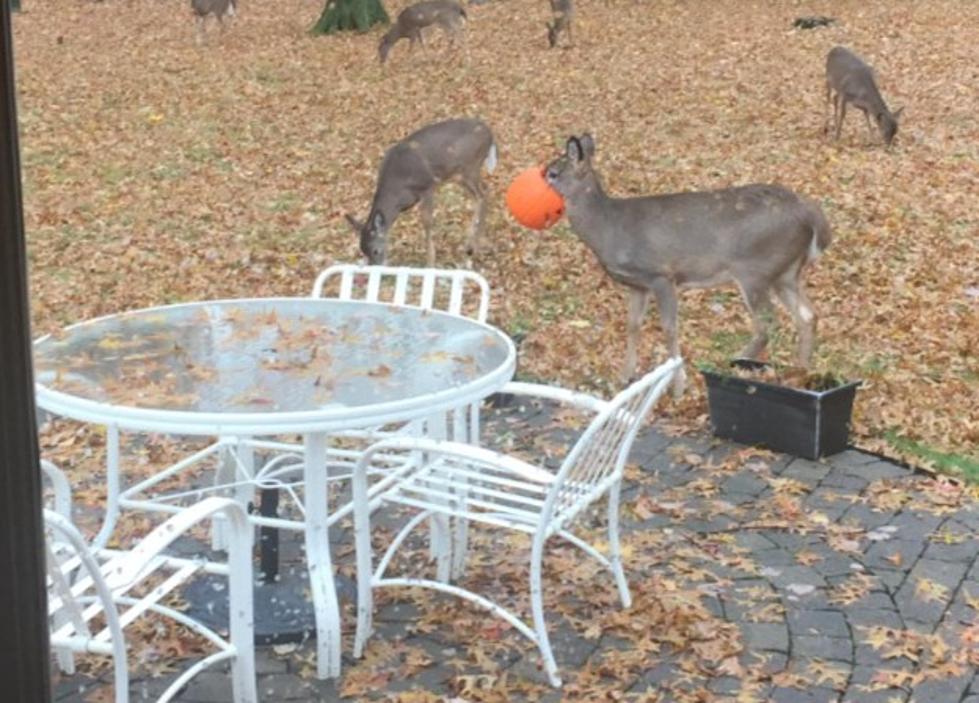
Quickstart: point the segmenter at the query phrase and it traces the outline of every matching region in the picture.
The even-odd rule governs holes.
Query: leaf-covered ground
[[[500,166],[490,180],[495,206],[476,267],[493,286],[492,321],[513,333],[525,333],[520,370],[530,376],[608,391],[624,352],[625,299],[564,222],[543,234],[521,229],[502,210],[504,187],[519,170],[552,157],[571,131],[591,130],[598,142],[597,163],[611,192],[626,195],[775,180],[821,201],[836,238],[807,280],[820,317],[820,367],[863,380],[855,426],[859,445],[880,450],[886,436],[906,437],[941,451],[971,455],[979,438],[979,244],[975,203],[979,194],[977,93],[979,4],[960,0],[829,2],[662,2],[579,0],[573,48],[548,51],[544,27],[550,11],[544,1],[502,0],[470,7],[466,51],[451,50],[434,34],[426,51],[397,46],[384,70],[376,59],[377,34],[313,38],[307,31],[323,7],[317,0],[244,0],[233,28],[196,47],[188,2],[139,0],[26,0],[14,20],[33,316],[36,334],[100,314],[172,301],[308,292],[316,272],[331,262],[357,259],[356,241],[341,215],[366,210],[384,147],[426,122],[457,115],[480,115],[492,126],[500,146]],[[877,67],[882,91],[892,107],[907,107],[895,148],[887,152],[852,111],[839,144],[824,136],[824,58],[836,43],[852,47]],[[683,353],[690,362],[721,363],[742,345],[749,324],[735,291],[724,289],[683,295]],[[462,243],[471,205],[459,187],[442,190],[437,214],[439,262],[449,267],[464,262]],[[417,214],[409,212],[395,226],[392,262],[418,265],[426,259]],[[695,388],[668,412],[692,425],[706,422],[702,388]],[[664,357],[656,316],[649,316],[640,358],[648,365]],[[791,21],[802,13],[838,17],[831,28],[795,32]],[[776,355],[787,358],[793,343],[788,333],[776,340]]]

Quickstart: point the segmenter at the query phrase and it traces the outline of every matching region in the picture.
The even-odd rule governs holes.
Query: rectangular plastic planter
[[[763,445],[771,449],[814,460],[846,449],[853,403],[859,381],[845,384],[826,391],[815,391],[792,388],[701,370],[707,385],[710,418],[715,435],[749,445]],[[748,366],[736,361],[735,365]]]

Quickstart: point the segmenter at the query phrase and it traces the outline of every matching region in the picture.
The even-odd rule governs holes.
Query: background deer
[[[431,231],[434,207],[434,192],[444,182],[457,177],[466,190],[478,201],[467,243],[467,255],[472,256],[476,251],[487,208],[487,192],[480,176],[483,165],[491,174],[496,164],[497,152],[493,136],[488,126],[480,120],[461,118],[435,123],[418,130],[393,146],[386,152],[379,173],[376,189],[367,219],[362,223],[349,214],[346,219],[360,236],[360,249],[371,264],[385,264],[387,233],[400,213],[421,201],[421,216],[426,238],[429,266],[435,265],[435,250]]]
[[[197,25],[196,40],[198,44],[202,44],[205,39],[205,24],[207,16],[212,15],[216,18],[222,29],[224,28],[223,17],[235,17],[237,6],[237,0],[191,0],[191,7],[197,19]]]
[[[467,16],[464,9],[457,3],[450,0],[427,0],[410,6],[401,11],[391,29],[381,38],[378,49],[380,61],[383,65],[387,59],[388,54],[395,43],[406,38],[410,40],[409,48],[413,48],[416,41],[424,46],[421,29],[434,25],[440,26],[446,33],[451,44],[460,33],[463,22]]]
[[[806,368],[811,360],[815,331],[815,315],[801,283],[803,271],[831,242],[830,226],[818,205],[778,185],[757,184],[718,190],[626,198],[609,197],[593,167],[594,142],[589,134],[568,139],[565,154],[548,164],[545,173],[548,182],[563,195],[572,230],[589,246],[611,278],[629,288],[628,341],[622,376],[627,379],[635,372],[638,337],[650,294],[656,297],[670,357],[679,357],[677,288],[711,287],[732,281],[739,286],[753,320],[754,335],[741,355],[755,359],[765,349],[773,320],[770,295],[773,290],[792,316],[798,331],[798,362]],[[675,395],[683,392],[684,376],[678,375],[674,388]]]
[[[568,37],[569,43],[572,41],[572,34],[571,25],[574,11],[573,0],[549,0],[552,11],[555,15],[553,23],[546,23],[549,44],[552,49],[556,46],[559,36],[562,31],[566,31]]]
[[[888,146],[892,143],[898,129],[898,121],[904,107],[891,114],[876,85],[873,69],[858,56],[844,47],[836,46],[827,55],[826,76],[827,104],[832,100],[835,126],[835,138],[839,140],[847,104],[850,103],[864,112],[868,127],[871,132],[870,117],[873,116],[881,135]]]

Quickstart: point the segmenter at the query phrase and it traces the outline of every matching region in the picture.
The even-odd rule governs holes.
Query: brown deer
[[[873,69],[858,56],[844,47],[838,46],[832,49],[827,56],[826,72],[827,106],[832,101],[835,126],[835,138],[839,140],[848,102],[864,112],[869,131],[874,132],[869,120],[873,117],[887,146],[891,145],[898,129],[898,122],[904,107],[893,113],[889,110],[880,93],[876,84]]]
[[[798,362],[808,367],[814,347],[815,315],[803,288],[802,272],[831,242],[830,226],[818,205],[781,186],[758,184],[707,191],[625,198],[607,196],[593,167],[594,141],[590,135],[569,138],[564,154],[547,165],[545,178],[563,197],[572,230],[590,247],[610,277],[629,289],[628,340],[622,376],[627,379],[635,372],[638,337],[650,294],[656,298],[670,357],[679,356],[677,288],[712,287],[728,282],[737,283],[753,320],[753,336],[741,355],[756,359],[767,345],[772,316],[770,293],[774,292],[793,317],[798,333]],[[676,396],[683,392],[684,375],[679,373],[674,386]]]
[[[423,46],[422,29],[435,25],[440,26],[448,35],[450,43],[454,43],[455,39],[460,33],[463,21],[467,18],[465,10],[457,3],[450,0],[426,0],[410,6],[400,12],[394,24],[388,32],[382,36],[378,47],[379,59],[382,64],[386,62],[388,54],[395,43],[406,38],[410,40],[409,48],[413,49],[416,41]]]
[[[476,251],[487,208],[487,192],[481,178],[481,171],[484,166],[490,174],[496,166],[497,150],[491,129],[479,119],[460,118],[431,124],[411,134],[387,150],[382,162],[372,203],[366,221],[360,222],[349,214],[346,219],[360,236],[360,249],[371,264],[385,264],[387,252],[387,234],[400,213],[420,202],[422,223],[425,231],[429,266],[435,265],[435,250],[431,231],[433,219],[435,190],[443,183],[457,177],[466,190],[478,201],[467,243],[467,255],[472,256]]]
[[[556,47],[560,33],[564,30],[567,34],[569,43],[572,43],[572,20],[574,12],[573,0],[549,0],[552,11],[555,14],[553,23],[546,23],[548,34],[548,41],[551,48]]]
[[[237,0],[191,0],[191,8],[197,19],[197,25],[196,40],[199,45],[203,43],[205,39],[205,26],[206,18],[210,15],[214,15],[223,31],[224,27],[223,17],[235,17],[237,9]]]

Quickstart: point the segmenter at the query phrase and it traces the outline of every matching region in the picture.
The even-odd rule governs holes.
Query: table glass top
[[[494,371],[508,362],[513,348],[502,332],[472,320],[445,314],[379,304],[317,299],[275,299],[267,300],[237,300],[184,304],[125,313],[78,324],[37,341],[34,348],[36,381],[43,388],[98,403],[137,408],[192,412],[235,413],[302,412],[334,407],[365,406],[419,397],[464,385]]]

